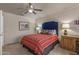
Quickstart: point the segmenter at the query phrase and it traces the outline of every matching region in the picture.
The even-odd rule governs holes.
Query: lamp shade
[[[36,30],[40,30],[40,27],[36,27]]]
[[[70,25],[66,23],[64,23],[63,25],[62,23],[62,28],[65,29],[71,28],[70,27]]]

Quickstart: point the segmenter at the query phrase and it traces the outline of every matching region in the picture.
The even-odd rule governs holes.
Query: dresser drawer
[[[77,40],[76,43],[76,52],[79,53],[79,40]]]

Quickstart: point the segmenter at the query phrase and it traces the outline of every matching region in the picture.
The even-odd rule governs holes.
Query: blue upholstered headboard
[[[50,21],[51,22],[46,22],[42,24],[42,29],[49,30],[56,30],[57,36],[58,34],[58,22]]]

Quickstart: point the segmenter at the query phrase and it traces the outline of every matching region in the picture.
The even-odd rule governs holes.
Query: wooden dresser
[[[61,36],[61,47],[68,50],[72,51],[79,52],[79,37],[71,36]]]

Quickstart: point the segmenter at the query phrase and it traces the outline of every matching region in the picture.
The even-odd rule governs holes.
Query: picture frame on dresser
[[[79,20],[75,20],[74,23],[75,25],[79,25]]]

